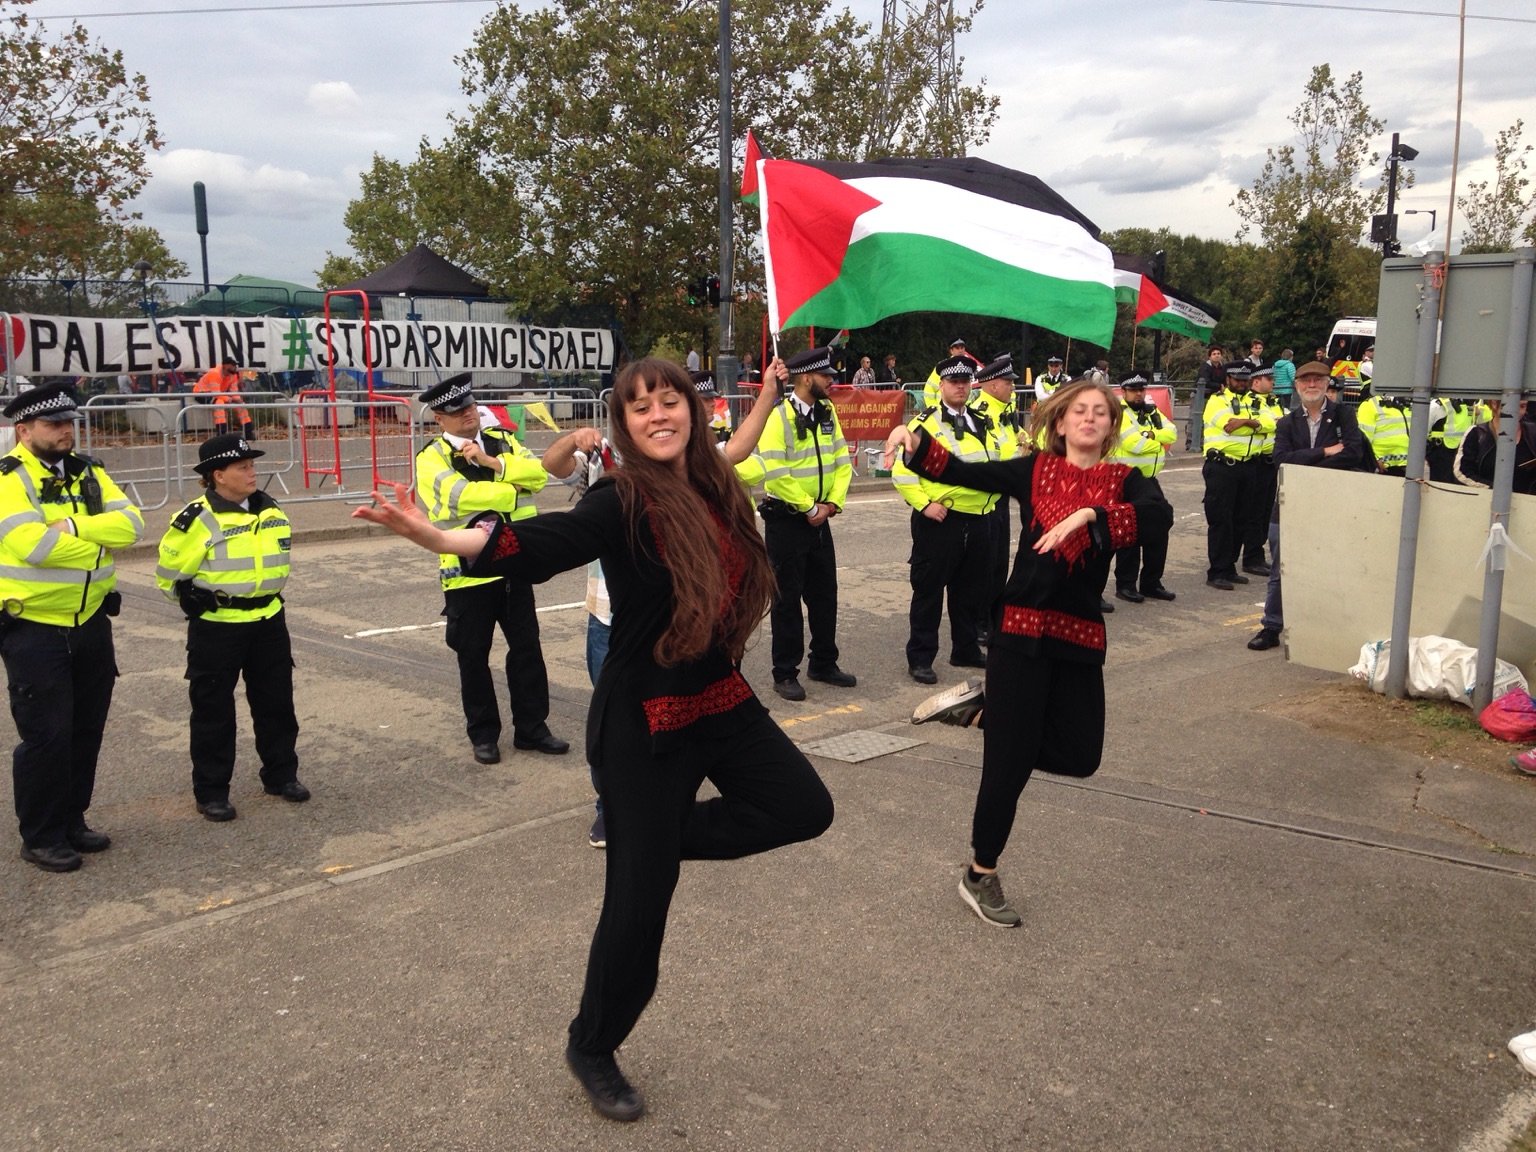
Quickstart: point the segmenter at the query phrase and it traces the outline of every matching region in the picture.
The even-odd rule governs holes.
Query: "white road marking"
[[[429,623],[396,627],[361,630],[355,633],[343,634],[345,639],[369,638],[382,635],[404,633],[414,631],[441,628],[446,627],[446,621],[440,620]],[[536,613],[556,612],[585,607],[585,601],[536,607]]]

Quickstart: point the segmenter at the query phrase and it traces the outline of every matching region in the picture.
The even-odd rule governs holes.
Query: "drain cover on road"
[[[852,763],[856,763],[908,749],[923,744],[922,740],[871,731],[854,731],[802,745],[802,749],[806,754]]]

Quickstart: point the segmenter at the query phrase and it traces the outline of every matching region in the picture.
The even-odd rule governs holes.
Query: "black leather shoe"
[[[1101,612],[1106,615],[1115,612],[1115,605],[1101,596]]]
[[[1234,591],[1234,585],[1232,581],[1223,577],[1214,577],[1206,581],[1207,586],[1216,589],[1226,591]]]
[[[80,853],[67,843],[36,848],[31,848],[23,845],[20,850],[20,858],[48,872],[67,872],[79,869],[83,863]]]
[[[639,1092],[628,1082],[611,1054],[596,1056],[581,1053],[568,1046],[565,1055],[566,1062],[588,1096],[594,1108],[604,1116],[622,1122],[631,1122],[639,1119],[645,1112],[644,1102]]]
[[[1245,564],[1241,567],[1243,572],[1262,577],[1268,577],[1271,573],[1271,569],[1269,565],[1262,563],[1255,564]]]
[[[980,646],[984,647],[988,647],[990,642],[990,633],[988,629],[983,628],[978,630],[977,641]]]
[[[1264,628],[1248,641],[1247,648],[1256,651],[1265,651],[1279,646],[1281,641],[1278,631],[1272,629]]]
[[[806,700],[806,692],[797,677],[784,680],[774,680],[773,688],[777,695],[788,701],[799,702]]]
[[[1143,596],[1154,600],[1163,601],[1172,601],[1176,599],[1176,594],[1168,590],[1160,584],[1154,587],[1144,588],[1141,591]]]
[[[66,833],[66,838],[69,845],[79,853],[93,853],[103,851],[111,845],[111,838],[106,834],[92,829],[83,823]]]
[[[1120,586],[1116,588],[1115,594],[1116,598],[1132,603],[1143,603],[1147,597],[1139,592],[1134,587],[1126,586]]]
[[[541,735],[533,737],[526,737],[514,735],[513,743],[515,748],[522,750],[532,750],[551,755],[561,755],[568,752],[570,746],[568,742],[555,737],[547,731]]]
[[[952,667],[971,668],[985,668],[987,665],[985,656],[978,653],[973,655],[960,657],[952,656],[948,662]]]
[[[813,681],[825,683],[838,687],[851,687],[856,686],[857,680],[855,676],[844,671],[835,665],[828,669],[822,670],[808,670],[807,677]]]
[[[478,763],[487,765],[499,763],[502,758],[498,744],[493,742],[473,745],[473,752],[474,758]]]
[[[264,792],[268,795],[279,796],[290,802],[301,803],[310,799],[312,793],[296,779],[274,787],[264,787]]]
[[[197,811],[210,821],[217,822],[223,822],[235,819],[237,814],[234,806],[226,800],[211,800],[206,802],[200,802],[196,805]]]
[[[1251,582],[1246,576],[1234,573],[1227,576],[1226,579],[1234,585],[1246,585]]]
[[[937,675],[931,666],[910,666],[909,674],[913,680],[921,684],[930,685],[937,683]]]

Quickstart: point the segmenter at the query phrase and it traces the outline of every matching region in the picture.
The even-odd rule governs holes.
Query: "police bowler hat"
[[[70,388],[62,384],[52,384],[26,390],[4,406],[3,415],[17,423],[37,419],[53,422],[73,422],[77,412],[76,396]]]
[[[211,437],[199,446],[199,460],[193,469],[205,477],[236,462],[265,455],[264,451],[251,447],[243,437],[237,434],[225,434]]]

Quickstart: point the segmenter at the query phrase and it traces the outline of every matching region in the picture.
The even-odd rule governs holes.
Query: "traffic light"
[[[718,308],[721,301],[721,283],[718,275],[711,275],[707,278],[706,287],[706,295],[710,308]]]

